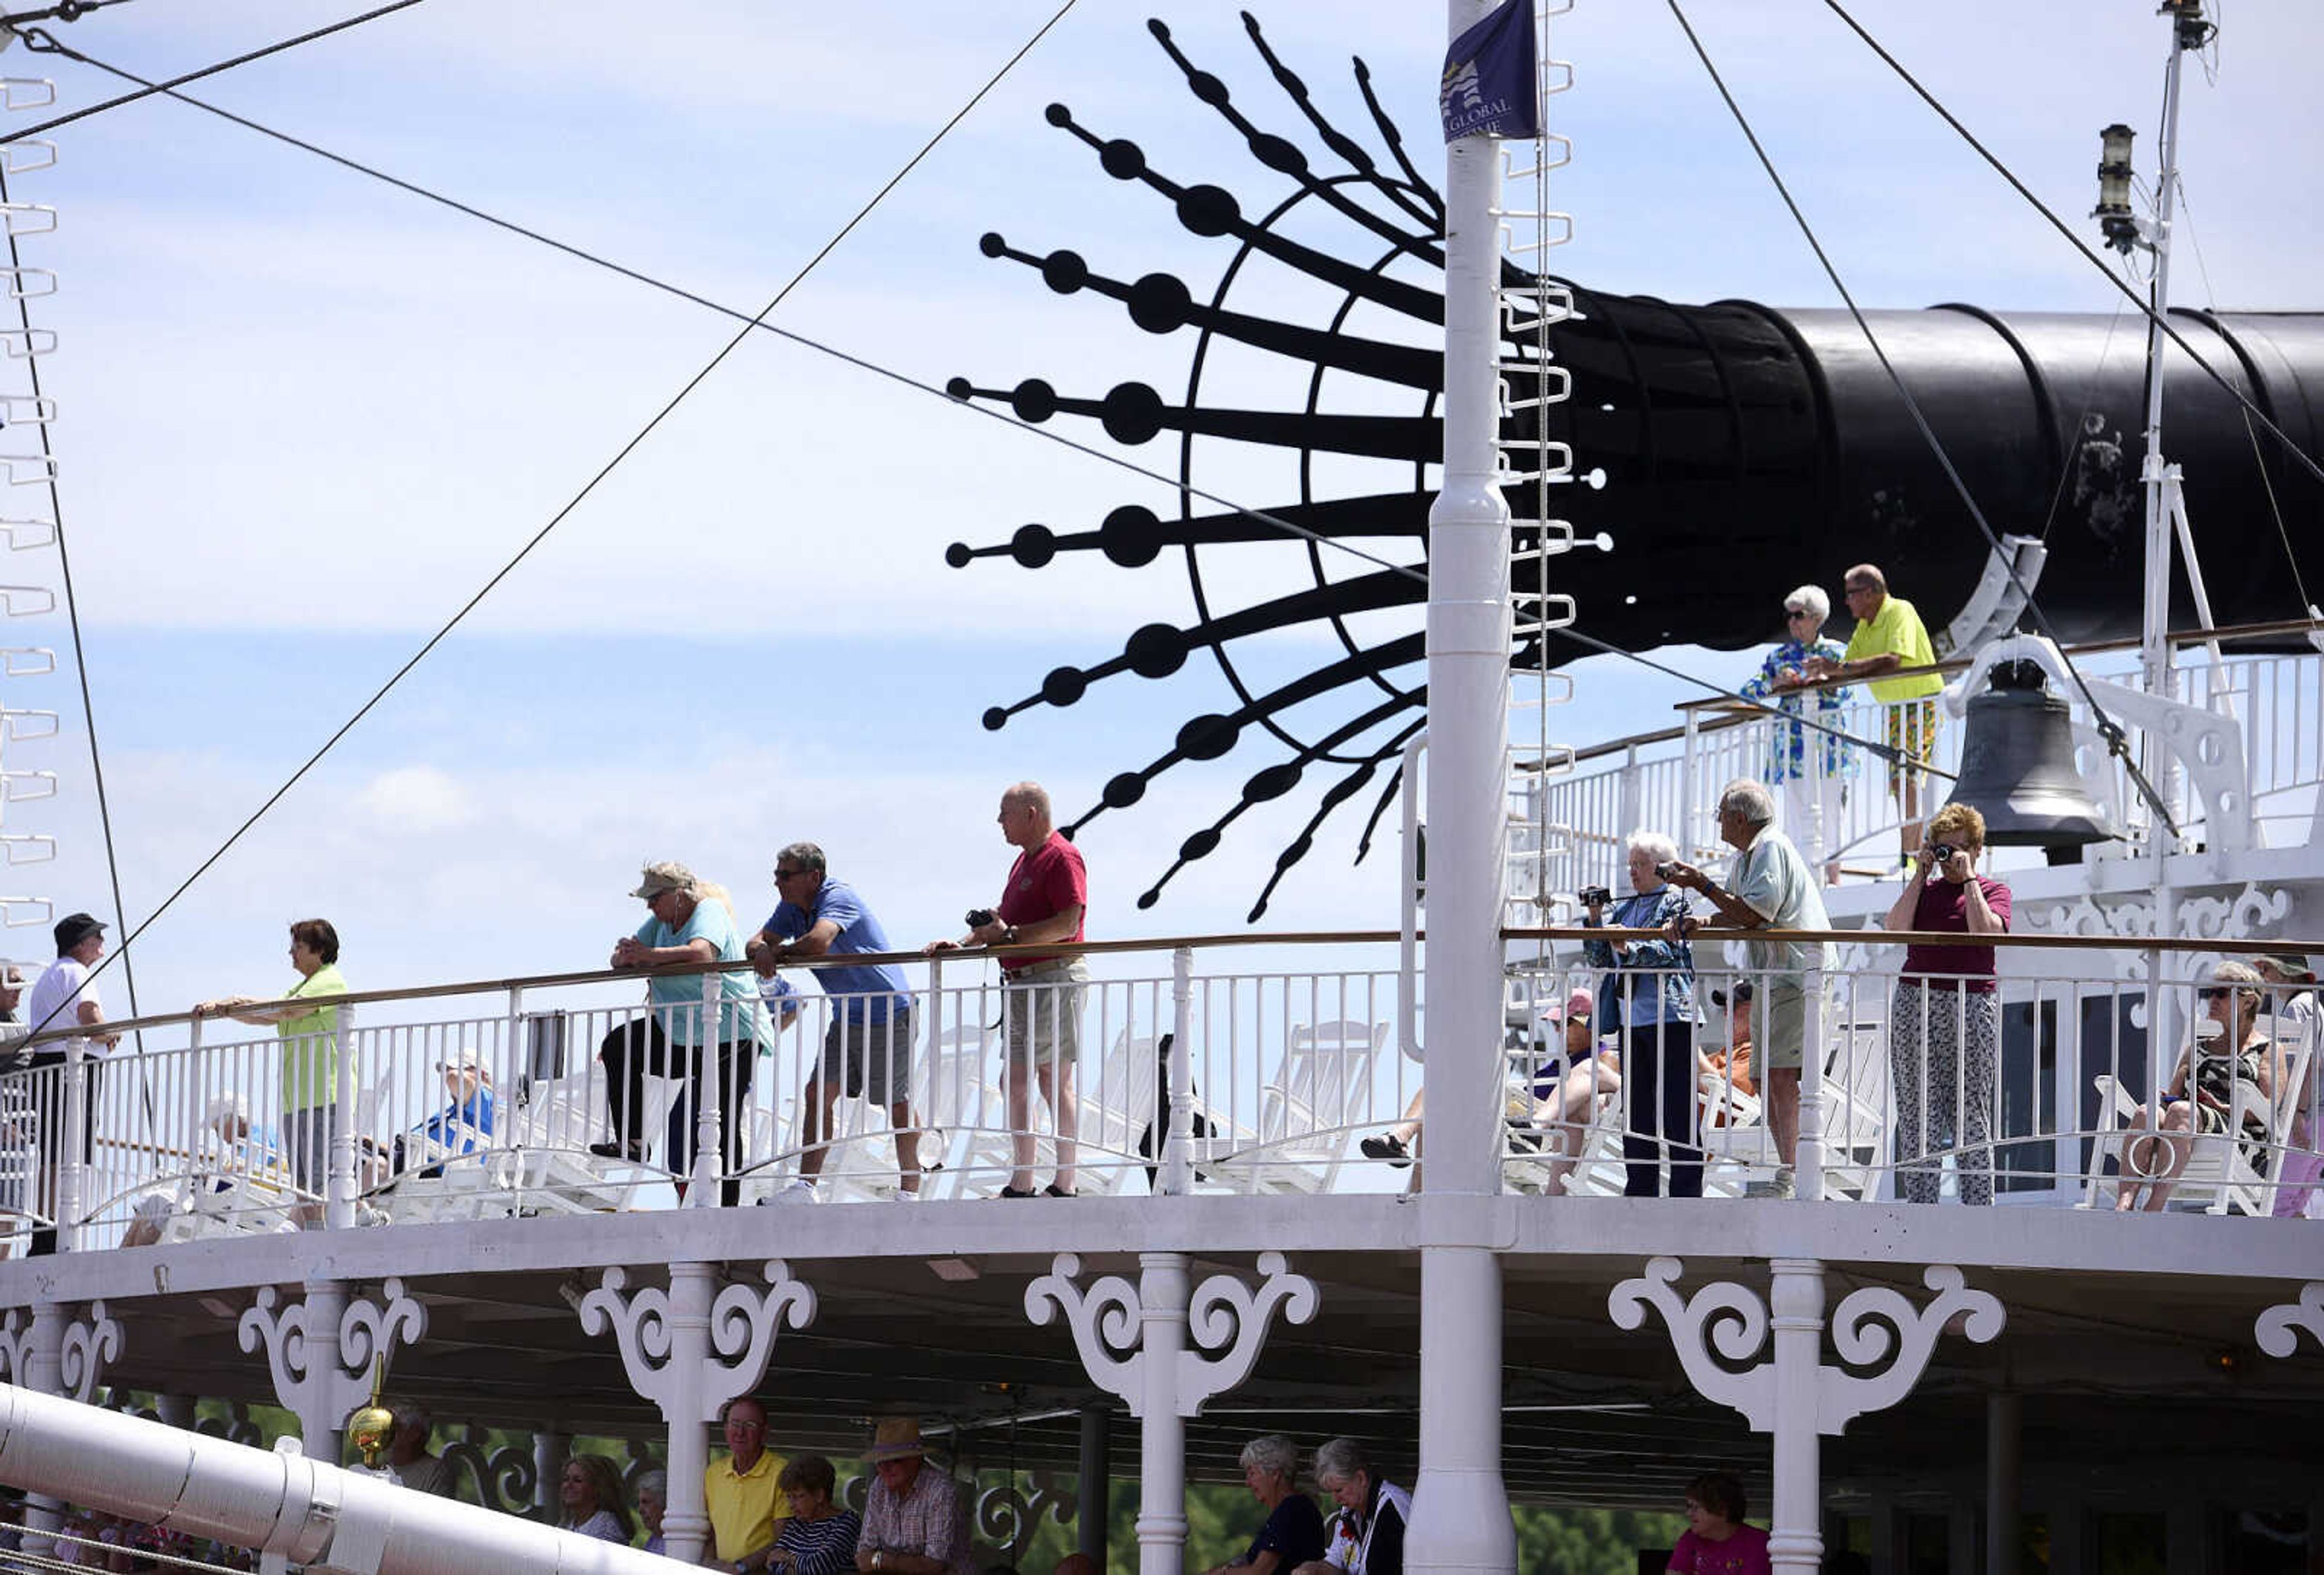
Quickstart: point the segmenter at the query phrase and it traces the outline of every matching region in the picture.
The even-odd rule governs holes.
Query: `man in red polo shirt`
[[[1079,1116],[1074,1078],[1088,972],[1082,955],[1014,952],[999,959],[1006,981],[1004,1087],[1012,1138],[1012,1173],[1001,1196],[1032,1198],[1036,1147],[1030,1119],[1030,1097],[1034,1082],[1054,1115],[1056,1166],[1047,1195],[1074,1197]],[[1050,797],[1038,784],[1028,781],[1010,787],[1002,797],[998,818],[1005,841],[1019,850],[991,922],[973,927],[958,942],[932,942],[929,952],[971,945],[1023,946],[1083,941],[1087,893],[1084,862],[1077,848],[1053,826]]]

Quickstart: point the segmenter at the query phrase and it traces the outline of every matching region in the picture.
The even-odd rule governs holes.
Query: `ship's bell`
[[[2041,668],[2033,662],[1998,662],[1991,668],[1989,690],[1969,700],[1959,776],[1950,799],[1977,808],[1984,818],[1987,846],[2039,846],[2050,850],[2052,863],[2079,856],[2063,851],[2115,836],[2098,805],[2089,797],[2075,762],[2069,705],[2047,690]]]

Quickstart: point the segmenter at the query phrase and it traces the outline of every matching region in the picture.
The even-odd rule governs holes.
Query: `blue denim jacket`
[[[1655,1021],[1692,1024],[1695,1019],[1692,991],[1693,969],[1691,943],[1658,937],[1630,942],[1627,959],[1618,960],[1609,943],[1594,939],[1584,944],[1585,961],[1607,972],[1598,989],[1593,1026],[1600,1036],[1620,1027]],[[1615,905],[1604,921],[1617,927],[1665,929],[1671,920],[1689,911],[1685,891],[1667,885],[1650,892],[1634,893]]]

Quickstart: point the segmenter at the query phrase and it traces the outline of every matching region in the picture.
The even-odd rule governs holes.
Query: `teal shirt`
[[[682,946],[701,939],[712,944],[721,962],[738,962],[744,960],[743,942],[733,916],[724,904],[713,899],[698,901],[686,925],[674,929],[657,919],[650,919],[635,932],[635,939],[657,950]],[[761,1008],[756,979],[749,969],[735,969],[718,976],[722,1002],[716,1035],[717,1043],[734,1043],[748,1039],[765,1044],[770,1041]],[[657,1015],[670,1043],[690,1046],[697,1044],[705,976],[656,977],[649,981],[650,999],[657,1008],[674,1009]]]

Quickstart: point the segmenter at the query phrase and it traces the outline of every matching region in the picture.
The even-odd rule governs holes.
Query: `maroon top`
[[[1994,947],[1988,945],[1910,945],[1902,966],[1904,976],[1934,975],[1930,984],[1940,989],[1966,988],[1974,992],[1992,992],[1996,972]],[[1916,931],[1961,933],[1969,932],[1967,889],[1938,875],[1924,883],[1915,908],[1912,926]],[[2003,882],[1980,875],[1974,876],[2005,933],[2011,925],[2011,893]]]
[[[1022,926],[1050,918],[1070,906],[1080,905],[1084,910],[1070,941],[1085,939],[1087,893],[1084,862],[1077,847],[1059,832],[1054,832],[1039,848],[1019,855],[1006,883],[996,914],[1004,925]],[[1004,973],[1054,960],[1053,954],[1011,956],[1001,961]]]

